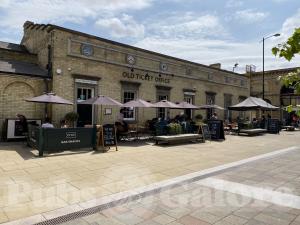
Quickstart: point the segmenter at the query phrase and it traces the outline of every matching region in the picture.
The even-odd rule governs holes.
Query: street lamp
[[[265,70],[264,72],[264,44],[265,40],[270,38],[273,37],[277,37],[281,35],[278,33],[274,34],[266,37],[263,37],[262,43],[263,41],[263,81],[262,96],[263,100],[265,96],[265,95],[264,80],[265,82],[264,74]]]

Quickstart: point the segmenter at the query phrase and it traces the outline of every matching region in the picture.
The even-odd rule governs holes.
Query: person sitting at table
[[[214,112],[211,118],[213,120],[217,120],[218,119],[217,114],[218,113]]]
[[[120,140],[120,133],[123,133],[128,131],[128,125],[124,120],[124,109],[120,109],[120,112],[117,118],[117,121],[115,122],[116,130],[117,140]]]
[[[51,123],[51,119],[48,117],[46,117],[44,122],[41,127],[44,128],[54,128],[53,124]]]
[[[18,114],[16,115],[20,122],[20,126],[19,128],[22,135],[26,136],[28,133],[28,124],[27,120],[25,116],[21,114]]]
[[[255,118],[252,119],[252,124],[253,128],[257,128],[258,126],[258,120]]]

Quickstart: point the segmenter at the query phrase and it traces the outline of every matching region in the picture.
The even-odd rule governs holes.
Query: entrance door
[[[92,124],[92,115],[93,117],[92,109],[93,109],[92,105],[78,104],[77,105],[77,112],[79,115],[78,122],[77,120],[77,125],[78,127],[82,127],[87,124]],[[95,92],[94,88],[80,87],[78,87],[77,90],[77,103],[78,103],[91,98],[94,97],[94,92]]]
[[[158,108],[158,118],[165,119],[167,119],[168,115],[167,114],[167,109],[165,108]],[[168,100],[168,95],[158,95],[158,101],[167,100]]]
[[[194,96],[190,95],[185,95],[184,98],[184,102],[186,102],[190,104],[194,104]],[[193,111],[190,109],[185,109],[184,112],[187,117],[191,119],[193,118]]]

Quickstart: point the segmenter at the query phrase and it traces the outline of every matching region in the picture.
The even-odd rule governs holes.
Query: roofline
[[[27,76],[39,78],[48,79],[52,79],[52,77],[47,77],[42,75],[30,74],[22,73],[18,72],[20,73],[16,72],[12,72],[0,71],[0,74],[11,74],[18,75]]]
[[[291,68],[287,68],[277,69],[264,71],[265,75],[267,73],[279,73],[288,72],[297,71],[295,70],[300,69],[300,67],[289,67]],[[260,72],[254,72],[250,74],[252,75],[258,75],[263,73],[263,71],[258,71]]]
[[[30,51],[19,51],[17,50],[4,48],[0,47],[1,50],[9,51],[10,52],[14,52],[22,54],[32,55],[37,56],[37,54],[29,52]],[[10,44],[14,44],[16,43],[12,43]]]
[[[30,28],[31,26],[32,30],[35,26],[39,30],[39,26],[43,26],[43,28],[47,27],[47,31],[48,33],[55,29],[75,34],[99,40],[105,42],[123,47],[129,48],[151,54],[154,54],[161,57],[165,57],[170,59],[192,64],[198,66],[200,66],[218,71],[232,74],[240,76],[242,75],[243,76],[244,74],[237,73],[230,71],[213,67],[206,65],[190,61],[175,57],[156,52],[144,49],[130,45],[118,42],[103,38],[93,35],[85,33],[67,28],[51,24],[46,24],[48,25],[42,24],[32,24],[28,26],[25,28]]]

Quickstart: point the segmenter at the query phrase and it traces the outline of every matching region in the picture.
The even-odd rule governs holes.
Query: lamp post
[[[264,71],[265,73],[264,68],[264,60],[265,62],[264,58],[264,54],[265,56],[264,51],[264,46],[265,40],[270,38],[273,37],[277,37],[281,35],[278,33],[275,34],[265,37],[264,36],[262,40],[263,44],[263,80],[262,84],[263,82],[262,93],[262,99],[266,99],[264,98],[265,96],[265,87],[264,89],[265,85],[264,84],[265,82]]]

